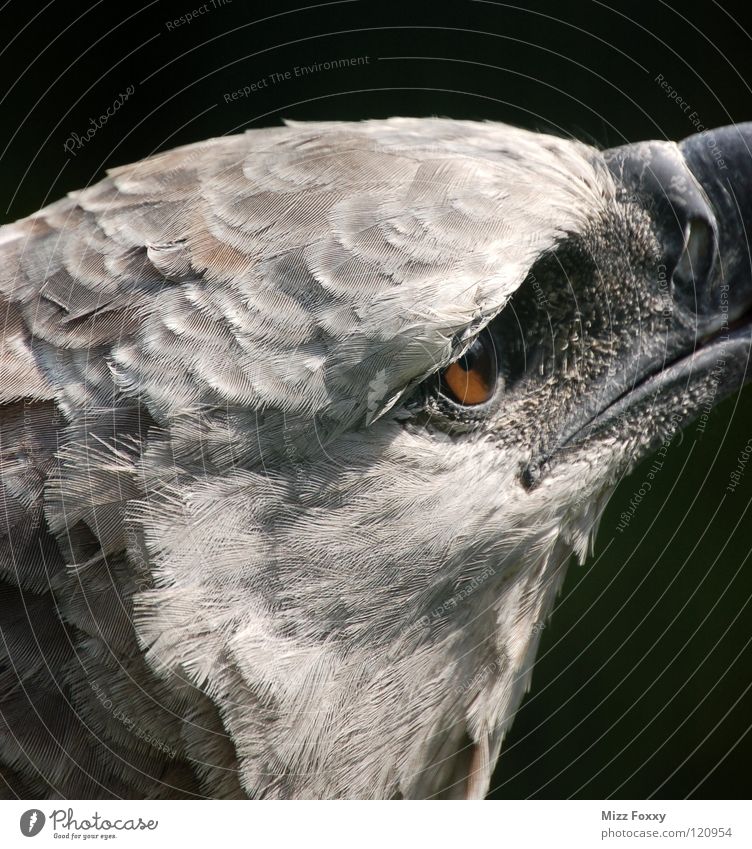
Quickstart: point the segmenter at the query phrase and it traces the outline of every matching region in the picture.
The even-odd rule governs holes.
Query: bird
[[[399,117],[358,121],[289,122],[188,145],[110,170],[104,179],[0,230],[0,792],[10,798],[483,799],[506,734],[531,678],[539,638],[571,559],[583,561],[592,549],[600,517],[618,481],[673,434],[745,384],[752,337],[749,240],[752,123],[732,125],[674,141],[641,141],[608,148],[491,121]]]

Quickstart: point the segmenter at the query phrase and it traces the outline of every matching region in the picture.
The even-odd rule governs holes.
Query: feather
[[[504,308],[537,259],[570,233],[585,229],[615,191],[600,158],[583,145],[497,125],[434,119],[393,119],[355,124],[296,124],[203,142],[115,169],[101,182],[0,230],[0,708],[0,773],[9,793],[56,797],[117,796],[431,796],[451,784],[460,795],[481,796],[506,726],[523,689],[517,678],[531,657],[526,634],[552,604],[551,573],[560,516],[542,519],[525,541],[535,561],[518,569],[521,519],[513,516],[503,540],[488,521],[522,458],[502,464],[492,448],[416,433],[389,415],[418,383],[446,366]],[[458,531],[456,517],[465,514],[468,486],[488,507]],[[456,681],[491,665],[503,672],[458,691]],[[460,603],[469,581],[480,613]],[[571,536],[579,551],[583,532]]]

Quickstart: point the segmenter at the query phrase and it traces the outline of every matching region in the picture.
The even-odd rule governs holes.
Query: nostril
[[[716,235],[712,225],[705,217],[693,217],[686,223],[684,233],[684,246],[672,276],[675,295],[685,307],[696,313],[705,313],[714,310],[712,293],[713,267],[715,263],[716,245]]]

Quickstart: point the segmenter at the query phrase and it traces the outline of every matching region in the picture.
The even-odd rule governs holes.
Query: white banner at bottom
[[[206,800],[186,801],[85,801],[41,802],[32,800],[0,802],[0,845],[4,847],[84,844],[222,849],[232,846],[287,847],[325,846],[329,849],[427,847],[434,849],[463,849],[470,847],[521,846],[584,849],[588,847],[656,847],[683,844],[701,847],[752,847],[752,815],[748,801],[552,801],[414,802],[314,801],[283,802],[267,801],[226,802]]]

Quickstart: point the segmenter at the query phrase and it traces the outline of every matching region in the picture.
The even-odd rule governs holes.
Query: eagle
[[[506,733],[529,683],[539,637],[572,556],[582,561],[592,548],[599,518],[619,479],[681,428],[744,384],[752,341],[750,255],[752,122],[704,132],[679,142],[645,141],[609,149],[496,123],[430,117],[353,122],[292,122],[181,147],[108,172],[104,179],[0,230],[0,791],[11,798],[483,798]]]

